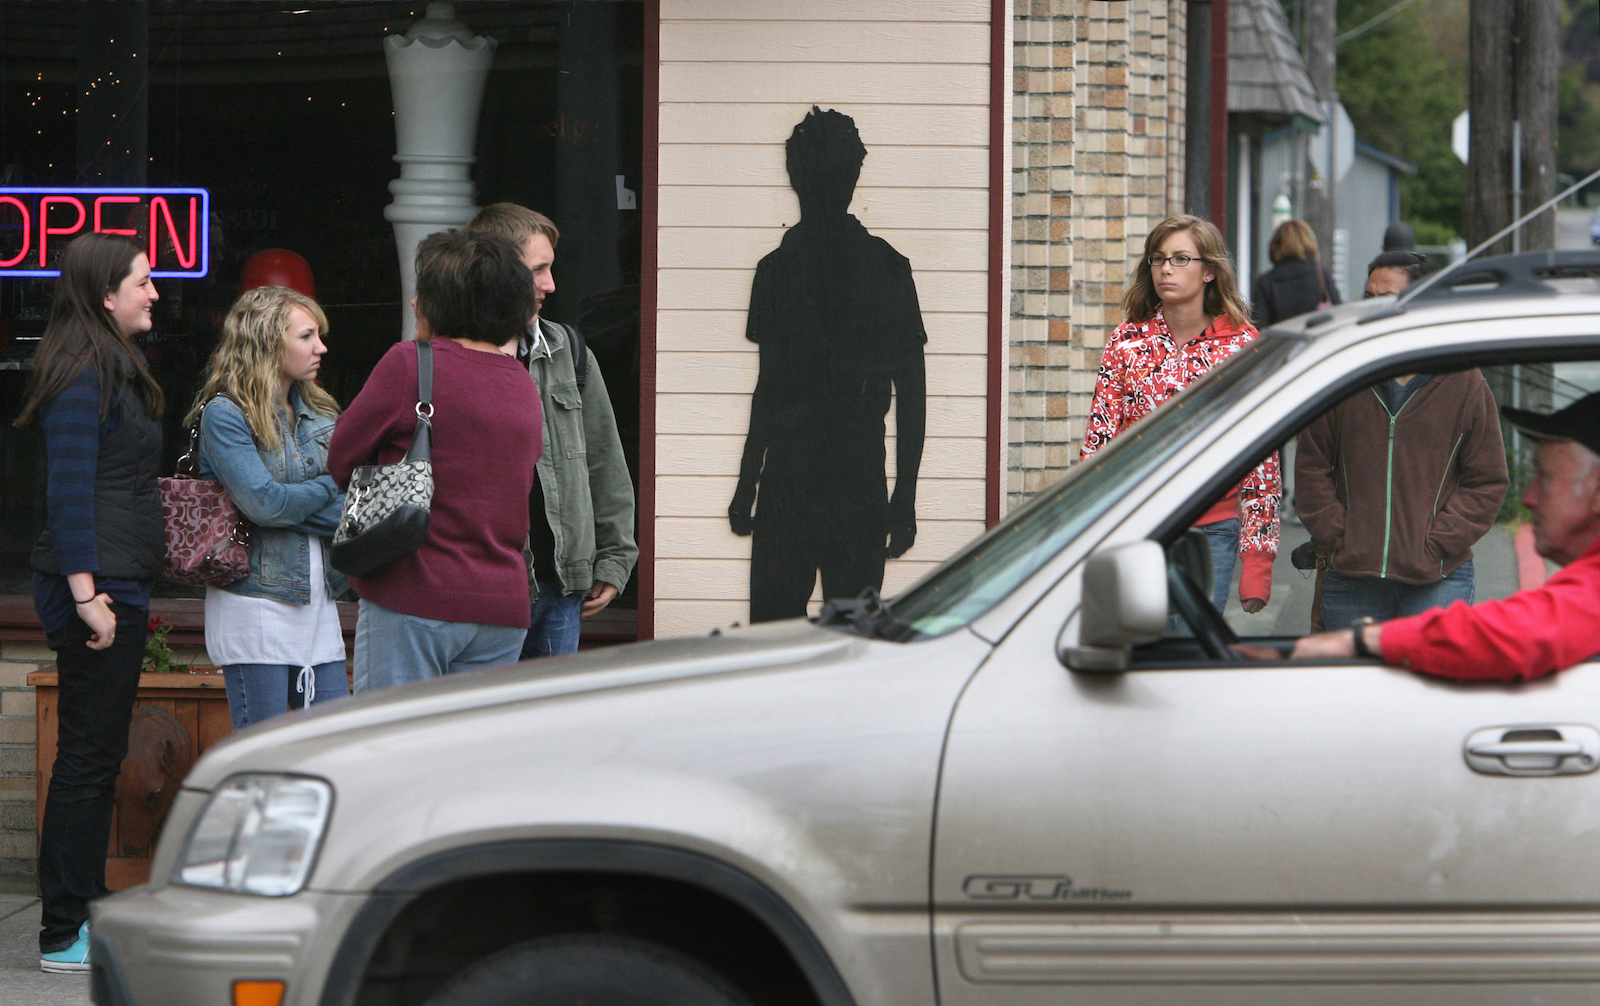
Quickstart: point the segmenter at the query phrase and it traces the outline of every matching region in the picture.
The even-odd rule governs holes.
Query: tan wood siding
[[[743,337],[755,263],[776,247],[800,211],[786,173],[784,141],[814,103],[853,116],[868,152],[850,212],[911,261],[926,332],[928,429],[918,487],[918,536],[912,551],[885,567],[885,591],[902,589],[982,530],[985,484],[986,291],[989,248],[989,0],[662,0],[661,25],[656,440],[655,632],[661,636],[699,632],[748,617],[750,539],[734,536],[727,522],[758,372],[758,348]],[[888,478],[894,478],[894,410],[887,419]]]

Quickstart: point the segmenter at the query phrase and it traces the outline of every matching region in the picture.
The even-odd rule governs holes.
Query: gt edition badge
[[[994,901],[1028,901],[1041,902],[1087,900],[1103,901],[1132,899],[1132,891],[1101,888],[1076,888],[1068,875],[970,875],[964,880],[963,891],[971,899]]]

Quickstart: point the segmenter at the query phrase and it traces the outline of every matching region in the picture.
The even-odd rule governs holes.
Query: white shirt
[[[207,587],[205,606],[205,637],[210,662],[219,666],[239,664],[283,664],[299,669],[345,659],[345,647],[336,606],[325,589],[322,539],[310,536],[309,561],[310,602],[302,606],[265,598],[245,597],[217,587]]]

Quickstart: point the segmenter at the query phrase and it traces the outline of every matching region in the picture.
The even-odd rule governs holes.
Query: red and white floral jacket
[[[1087,458],[1132,424],[1145,417],[1199,377],[1257,337],[1258,331],[1249,323],[1237,328],[1226,316],[1219,316],[1206,331],[1179,348],[1159,311],[1147,322],[1128,321],[1116,328],[1104,348],[1080,458]],[[1207,511],[1196,524],[1206,524],[1237,517],[1241,522],[1240,547],[1242,558],[1240,598],[1270,600],[1272,564],[1279,542],[1278,509],[1283,490],[1278,452],[1273,452],[1227,495]]]

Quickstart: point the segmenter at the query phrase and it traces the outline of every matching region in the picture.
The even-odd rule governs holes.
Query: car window
[[[1075,466],[1062,481],[1013,514],[917,584],[890,601],[888,614],[875,626],[875,634],[894,639],[916,639],[943,634],[963,626],[987,612],[1203,428],[1291,358],[1306,343],[1270,333],[1239,352],[1079,466]]]
[[[1454,602],[1483,603],[1538,584],[1553,567],[1536,556],[1521,497],[1531,477],[1534,447],[1499,417],[1499,405],[1552,412],[1600,388],[1600,361],[1513,364],[1422,374],[1361,389],[1286,440],[1276,453],[1282,470],[1275,555],[1250,555],[1247,491],[1231,506],[1225,497],[1198,522],[1216,569],[1226,572],[1213,591],[1227,626],[1241,639],[1288,641],[1317,629],[1341,628],[1363,615],[1387,619]],[[1146,650],[1147,659],[1180,659],[1194,630],[1175,608],[1168,639]],[[1265,592],[1264,605],[1252,613],[1246,601]],[[1229,509],[1230,527],[1218,523],[1219,508]]]

